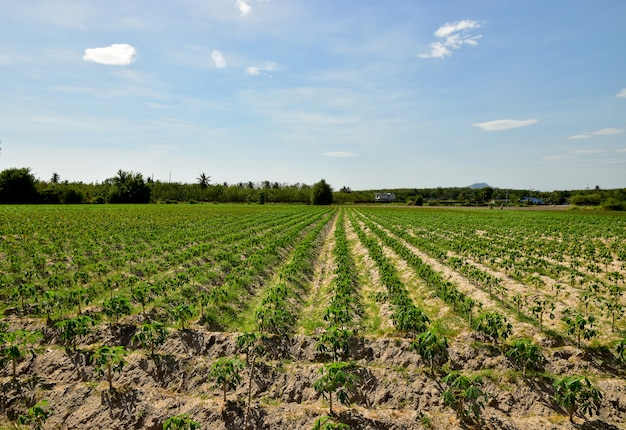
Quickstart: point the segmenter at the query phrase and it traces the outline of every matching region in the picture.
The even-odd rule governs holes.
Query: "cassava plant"
[[[448,362],[449,357],[448,348],[448,342],[446,336],[439,336],[432,330],[428,330],[417,335],[411,344],[411,349],[415,350],[422,358],[424,360],[428,362],[432,373],[434,373],[435,367],[439,368]]]
[[[444,405],[453,407],[460,421],[479,421],[488,396],[482,389],[483,382],[479,376],[467,376],[462,374],[457,371],[452,371],[443,378],[443,382],[447,384],[448,388],[442,394]]]
[[[227,392],[236,388],[241,381],[241,372],[243,369],[244,365],[242,361],[236,358],[221,357],[214,362],[211,367],[208,374],[209,379],[214,381],[218,387],[222,388],[224,404],[227,400]]]
[[[329,413],[332,417],[334,413],[333,408],[333,393],[341,404],[348,404],[350,399],[349,394],[356,389],[357,384],[360,382],[360,378],[354,373],[356,369],[355,365],[351,363],[341,362],[333,362],[326,364],[320,368],[319,372],[321,376],[314,384],[313,387],[316,391],[322,394],[323,398],[328,399],[329,403]]]
[[[517,339],[511,343],[505,355],[517,366],[521,368],[523,376],[527,376],[527,370],[530,369],[537,370],[544,358],[539,347],[530,340],[528,339]]]
[[[96,349],[90,357],[90,362],[95,365],[95,373],[99,376],[105,376],[109,386],[109,390],[113,391],[112,381],[114,372],[121,372],[123,367],[126,363],[125,357],[127,353],[126,349],[122,346],[109,346],[105,345]]]
[[[579,376],[568,376],[555,380],[553,385],[554,389],[554,398],[557,403],[566,409],[571,423],[573,419],[574,414],[580,412],[584,415],[591,415],[598,414],[603,396],[602,391],[596,387],[592,385],[588,378]]]
[[[163,430],[198,430],[201,428],[200,423],[195,421],[187,414],[180,414],[167,418],[162,426]]]

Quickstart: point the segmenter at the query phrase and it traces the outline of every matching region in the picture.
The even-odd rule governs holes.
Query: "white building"
[[[375,202],[390,202],[395,201],[396,197],[394,193],[375,193]]]

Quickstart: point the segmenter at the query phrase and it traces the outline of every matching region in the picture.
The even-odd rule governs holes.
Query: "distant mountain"
[[[475,183],[471,185],[470,185],[464,188],[476,189],[480,189],[488,187],[491,188],[496,188],[491,186],[486,183]]]

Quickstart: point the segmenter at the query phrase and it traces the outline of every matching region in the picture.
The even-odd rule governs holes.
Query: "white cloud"
[[[277,68],[277,63],[272,61],[266,61],[264,65],[262,66],[251,66],[246,69],[246,73],[250,76],[257,76],[261,74],[263,73],[261,72],[268,72],[275,71]]]
[[[119,66],[128,65],[134,62],[136,58],[137,52],[135,48],[128,44],[113,44],[107,47],[85,49],[85,53],[82,60],[84,60],[106,65],[114,65]]]
[[[237,7],[239,11],[241,16],[245,16],[251,13],[252,11],[252,7],[244,0],[237,0],[236,3],[236,7]]]
[[[480,28],[480,24],[475,21],[469,20],[464,20],[451,23],[447,23],[439,28],[435,33],[435,36],[441,38],[446,38],[454,34],[465,30],[470,29]]]
[[[574,154],[578,154],[587,155],[601,153],[606,152],[605,150],[597,149],[581,149],[577,150],[573,150],[572,153]]]
[[[604,128],[593,132],[590,134],[597,135],[615,135],[624,133],[624,129],[610,128]]]
[[[624,129],[612,128],[604,128],[592,132],[588,132],[574,135],[567,137],[571,140],[584,139],[589,138],[595,135],[601,136],[616,135],[624,133]]]
[[[222,68],[226,67],[226,62],[222,54],[219,50],[213,50],[211,54],[211,57],[214,63],[217,68]]]
[[[480,128],[485,131],[497,131],[528,126],[537,123],[538,121],[537,119],[517,120],[505,119],[497,120],[480,123],[475,123],[470,125]]]
[[[470,20],[463,20],[444,24],[433,34],[437,37],[445,41],[437,41],[430,44],[430,52],[425,54],[420,54],[419,58],[444,58],[452,55],[452,50],[460,49],[464,45],[476,46],[478,44],[477,40],[483,36],[481,35],[472,36],[471,30],[480,28],[481,24],[476,21]]]
[[[323,155],[325,155],[329,157],[336,158],[346,158],[355,157],[358,155],[357,154],[350,152],[346,152],[339,151],[335,152],[328,152]]]
[[[626,88],[622,88],[620,92],[617,95],[616,93],[616,97],[621,98],[626,98]]]

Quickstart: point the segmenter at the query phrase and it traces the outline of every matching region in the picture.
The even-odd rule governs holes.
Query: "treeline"
[[[312,185],[298,183],[290,184],[266,181],[212,184],[206,174],[200,174],[197,183],[186,183],[154,181],[137,173],[120,170],[114,176],[99,183],[90,183],[62,181],[58,174],[54,174],[48,181],[36,179],[28,168],[11,168],[0,172],[0,203],[42,203],[47,204],[100,203],[153,203],[204,202],[227,203],[353,204],[372,203],[376,192],[393,192],[397,203],[412,205],[488,206],[537,204],[554,205],[571,204],[581,206],[598,206],[612,210],[626,210],[626,189],[603,190],[598,187],[588,190],[557,191],[543,192],[532,190],[517,190],[486,187],[477,189],[465,187],[412,188],[353,191],[346,185],[334,192],[324,180]]]

